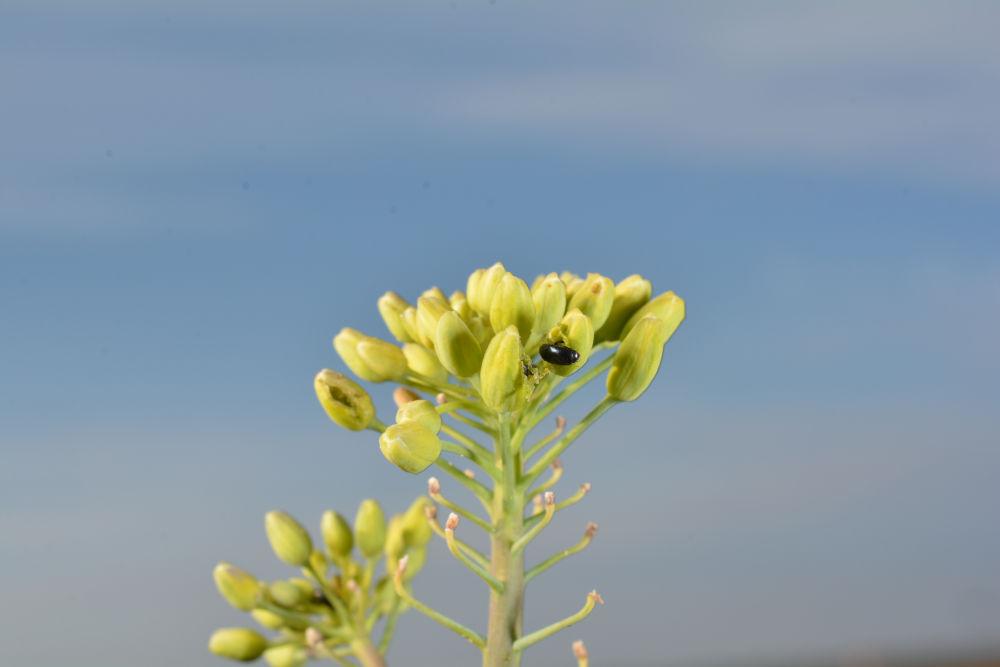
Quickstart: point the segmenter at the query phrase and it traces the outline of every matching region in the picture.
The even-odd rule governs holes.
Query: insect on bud
[[[412,342],[413,339],[407,330],[403,320],[403,313],[410,305],[398,294],[389,290],[378,299],[377,305],[379,312],[391,334],[400,342]]]
[[[594,340],[595,344],[619,339],[626,323],[641,307],[649,301],[651,294],[652,286],[650,282],[638,275],[631,275],[615,285],[613,302],[608,316],[603,325],[595,331]]]
[[[406,472],[415,473],[421,472],[436,461],[441,452],[442,444],[437,435],[423,424],[417,421],[405,421],[389,426],[379,437],[380,450],[385,458]]]
[[[345,518],[335,511],[328,510],[321,516],[321,532],[323,540],[332,558],[346,558],[353,549],[353,536],[350,526]]]
[[[269,511],[265,516],[265,528],[268,540],[276,556],[287,564],[298,567],[307,566],[312,552],[312,542],[307,530],[291,516],[284,511]]]
[[[373,558],[381,552],[386,538],[386,524],[384,514],[379,504],[374,499],[366,499],[360,505],[355,520],[354,530],[355,534],[355,541],[362,554],[367,558]]]
[[[213,578],[220,595],[232,606],[242,611],[251,611],[256,605],[260,590],[260,584],[254,577],[245,571],[235,566],[225,562],[221,562],[213,569]]]
[[[435,348],[441,364],[445,368],[456,377],[465,378],[470,377],[479,373],[483,357],[483,353],[479,343],[459,314],[453,311],[449,311],[440,317],[437,324],[435,343]]]
[[[429,378],[439,384],[447,381],[448,371],[443,367],[434,353],[422,345],[415,343],[408,343],[402,348],[409,370]]]
[[[545,349],[541,350],[543,359],[549,364],[549,368],[556,374],[564,377],[570,375],[587,363],[592,350],[594,333],[591,319],[574,308],[565,315],[557,326],[551,329],[548,334],[548,340],[559,343],[562,347],[568,348],[576,353],[576,359],[567,359],[568,363],[563,363],[563,360],[556,358],[560,363],[551,363],[546,358]]]
[[[531,332],[535,316],[535,312],[531,292],[524,281],[511,273],[506,273],[499,283],[492,300],[489,313],[490,323],[494,331],[498,333],[510,326],[514,326],[517,330],[522,339],[526,340]]]
[[[450,513],[446,520],[445,529],[448,530],[454,531],[457,527],[459,523],[459,518],[457,514],[453,512],[454,513]]]
[[[579,309],[584,315],[590,318],[594,329],[599,329],[604,323],[610,313],[614,298],[614,284],[610,279],[595,273],[591,273],[575,293],[567,307],[568,311],[574,308]]]
[[[397,387],[393,393],[393,400],[397,407],[400,407],[406,403],[420,399],[420,396],[411,390],[404,387]]]
[[[481,395],[487,406],[500,412],[512,412],[521,408],[525,402],[524,387],[524,377],[521,364],[522,352],[520,338],[516,327],[512,325],[495,336],[491,341],[484,356],[480,377],[481,381]]]
[[[247,662],[255,660],[262,655],[267,647],[267,640],[259,633],[249,628],[223,628],[214,632],[210,638],[208,646],[210,653],[233,660]]]
[[[609,396],[620,401],[634,401],[648,388],[658,371],[661,361],[665,342],[671,333],[659,318],[649,315],[640,320],[629,332],[616,353],[607,377],[606,385]]]
[[[414,421],[424,425],[427,429],[436,434],[441,429],[442,423],[441,417],[434,406],[428,401],[420,399],[421,400],[412,401],[405,404],[398,408],[396,415],[396,423],[402,423],[410,421]]]
[[[371,422],[375,415],[375,409],[369,394],[359,385],[344,375],[325,368],[317,374],[314,380],[314,387],[318,400],[332,421],[345,428],[356,431],[365,429]]]

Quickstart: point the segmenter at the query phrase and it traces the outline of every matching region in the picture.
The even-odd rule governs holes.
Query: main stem
[[[386,667],[386,664],[382,656],[367,636],[354,639],[351,643],[351,647],[355,656],[359,661],[363,667]]]
[[[491,538],[491,574],[505,584],[501,592],[491,591],[487,638],[483,662],[483,667],[515,667],[520,664],[520,654],[513,651],[513,644],[522,632],[524,597],[524,565],[523,550],[517,554],[512,553],[512,546],[523,531],[523,500],[517,488],[520,458],[512,445],[512,419],[510,415],[500,415],[495,461],[502,471],[501,483],[494,485],[493,504],[493,515],[496,519],[496,529]]]

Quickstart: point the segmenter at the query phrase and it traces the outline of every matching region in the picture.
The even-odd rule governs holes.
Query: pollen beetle
[[[555,344],[544,344],[539,349],[539,355],[545,361],[551,364],[565,366],[571,365],[579,361],[580,355],[577,351],[558,343]]]

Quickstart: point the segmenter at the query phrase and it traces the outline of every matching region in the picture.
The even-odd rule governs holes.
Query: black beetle
[[[580,355],[577,351],[558,343],[556,344],[544,344],[539,349],[539,354],[542,359],[550,364],[566,366],[576,363],[579,359]]]

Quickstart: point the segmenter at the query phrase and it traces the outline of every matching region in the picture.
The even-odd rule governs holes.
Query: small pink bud
[[[398,408],[405,404],[419,399],[419,395],[412,391],[404,387],[397,387],[393,393],[393,399]]]
[[[457,527],[459,522],[459,518],[457,514],[454,513],[450,513],[446,521],[446,529],[454,531]]]
[[[588,598],[595,602],[595,603],[603,605],[605,601],[595,589],[588,594]]]
[[[593,538],[596,534],[598,530],[598,524],[594,522],[589,522],[586,526],[585,533],[588,538]]]
[[[556,416],[556,426],[557,430],[561,432],[566,427],[567,421],[564,416]]]
[[[435,477],[430,477],[427,482],[429,495],[433,496],[439,494],[441,490],[440,481]]]
[[[592,487],[590,483],[588,482],[589,483],[585,483],[581,484],[580,489],[584,494],[589,493]]]
[[[553,461],[551,465],[552,469],[557,471],[558,470],[562,469],[563,467],[561,460],[557,458]]]
[[[444,405],[447,401],[448,400],[447,396],[443,393],[440,393],[436,395],[435,399],[438,405]]]
[[[579,660],[584,660],[588,659],[588,652],[586,647],[583,641],[579,640],[573,642],[572,647],[573,653],[575,658]]]
[[[306,629],[304,637],[306,645],[311,649],[315,650],[323,641],[323,637],[319,630],[311,626]]]
[[[467,478],[471,479],[475,479],[476,474],[475,473],[472,469],[466,469],[462,472]]]
[[[555,494],[551,491],[547,491],[544,495],[544,502],[547,507],[554,506],[555,502]]]

